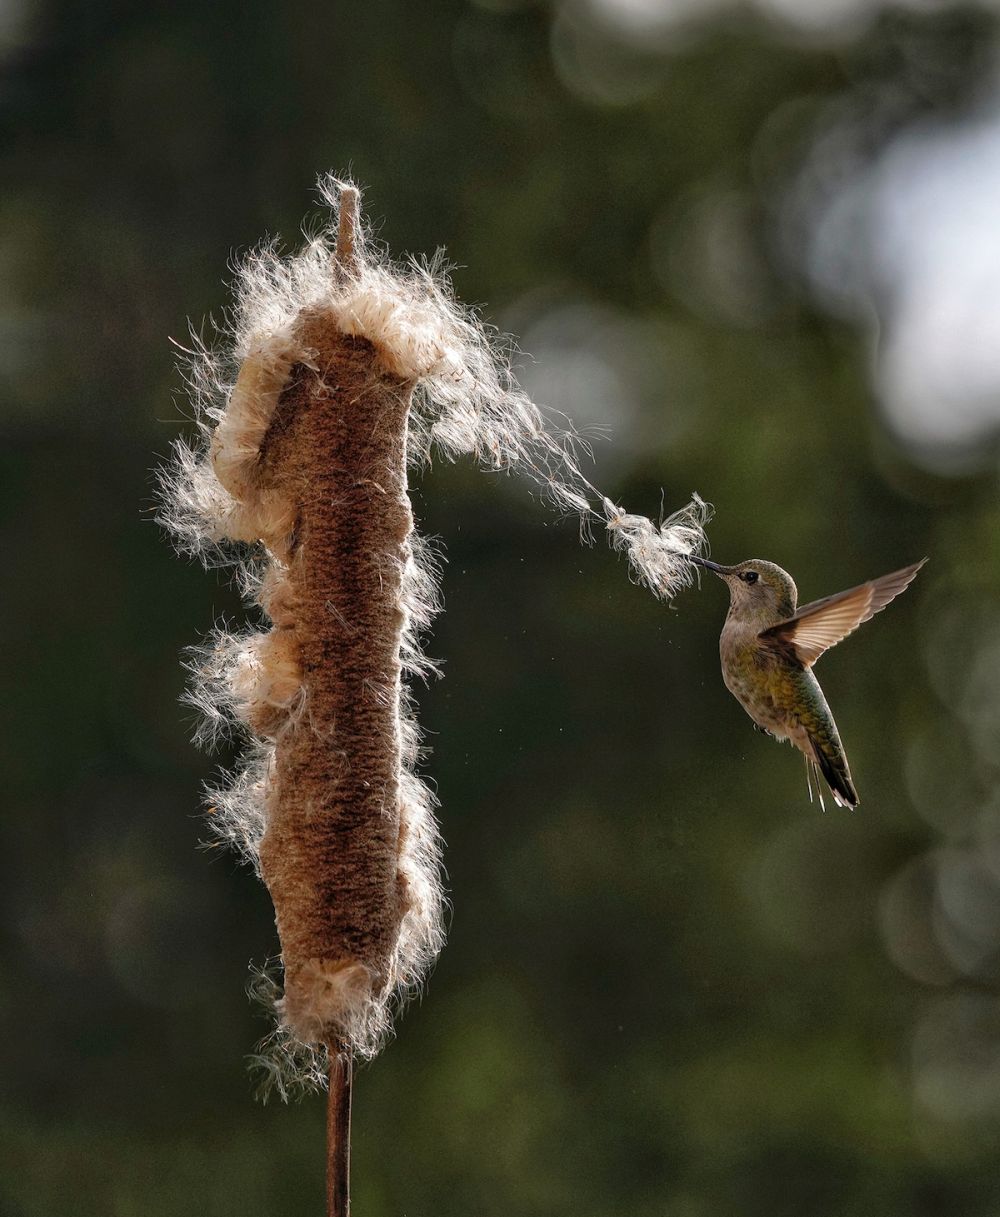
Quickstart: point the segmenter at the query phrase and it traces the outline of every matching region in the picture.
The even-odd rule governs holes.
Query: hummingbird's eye
[[[758,572],[750,570],[741,575],[744,581],[749,584],[757,583],[759,576]]]

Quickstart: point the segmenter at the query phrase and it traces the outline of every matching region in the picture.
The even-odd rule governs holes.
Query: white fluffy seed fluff
[[[309,364],[315,354],[296,340],[298,318],[322,311],[345,334],[369,340],[387,371],[415,384],[409,421],[408,460],[418,466],[436,452],[453,459],[468,453],[487,469],[525,473],[560,513],[579,516],[584,534],[595,521],[603,522],[615,547],[625,549],[635,578],[666,599],[691,581],[690,555],[703,545],[708,510],[699,498],[659,526],[644,517],[627,514],[597,492],[582,473],[576,456],[577,436],[553,431],[511,376],[508,349],[454,298],[441,262],[396,264],[355,230],[351,258],[337,266],[333,261],[341,203],[357,201],[354,186],[328,175],[320,180],[320,193],[331,211],[331,224],[290,257],[268,244],[242,260],[236,270],[235,307],[219,350],[196,339],[186,368],[201,436],[194,445],[178,441],[173,461],[162,477],[161,516],[181,548],[209,564],[234,563],[247,593],[267,614],[261,630],[242,634],[220,629],[188,661],[194,679],[187,699],[203,713],[199,738],[208,741],[232,723],[248,738],[244,762],[206,797],[213,831],[259,871],[258,848],[267,819],[267,794],[275,744],[285,726],[307,710],[294,652],[283,645],[282,627],[294,621],[295,607],[283,573],[294,505],[276,499],[256,482],[262,440],[294,364]],[[401,714],[401,866],[413,898],[402,927],[394,976],[397,997],[417,987],[443,943],[440,846],[430,792],[416,772],[421,740],[404,696]],[[438,572],[429,547],[414,534],[400,598],[405,621],[401,656],[405,677],[434,672],[419,643],[438,610]],[[282,1094],[290,1080],[313,1081],[323,1075],[311,1046],[299,1044],[279,1026],[268,1058]],[[374,1053],[389,1026],[388,995],[374,1011],[365,985],[359,983],[359,1019],[368,1030],[355,1036],[357,1049]]]
[[[704,528],[711,516],[711,507],[695,494],[689,504],[658,525],[646,517],[626,513],[609,499],[603,499],[604,516],[612,545],[627,552],[630,569],[637,583],[647,587],[660,599],[668,600],[692,579],[692,565],[688,559],[691,554],[697,554],[704,542]]]

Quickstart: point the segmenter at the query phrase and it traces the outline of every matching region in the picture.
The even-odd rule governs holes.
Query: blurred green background
[[[863,798],[857,813],[809,806],[800,758],[758,735],[720,682],[717,649],[726,593],[713,579],[666,608],[634,585],[603,541],[588,550],[518,482],[439,464],[419,479],[414,506],[446,551],[445,610],[429,646],[447,675],[418,694],[441,811],[453,912],[449,942],[423,999],[400,1020],[398,1038],[356,1083],[354,1188],[357,1217],[541,1214],[648,1217],[992,1217],[1000,1212],[1000,540],[996,438],[1000,409],[1000,9],[868,0],[459,0],[311,3],[3,0],[0,11],[5,186],[0,207],[4,664],[0,1086],[0,1211],[4,1217],[317,1214],[323,1210],[323,1103],[256,1104],[245,1059],[268,1026],[246,1000],[247,967],[277,950],[267,893],[229,857],[200,849],[199,786],[231,758],[193,749],[178,652],[241,606],[223,576],[176,559],[152,520],[153,470],[188,423],[171,344],[227,308],[227,261],[270,232],[296,245],[318,172],[348,169],[367,188],[366,209],[395,253],[449,250],[459,295],[521,341],[521,382],[584,429],[602,427],[593,480],[631,511],[675,510],[695,488],[718,507],[710,535],[717,561],[765,556],[790,569],[808,600],[931,555],[914,588],[819,667]]]

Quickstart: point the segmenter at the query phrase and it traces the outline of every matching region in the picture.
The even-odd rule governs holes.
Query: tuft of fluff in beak
[[[604,514],[613,547],[627,553],[631,572],[636,582],[647,587],[659,598],[665,600],[672,598],[678,591],[692,583],[694,574],[693,566],[689,559],[692,554],[698,554],[705,543],[704,527],[712,517],[713,508],[695,493],[690,503],[658,525],[646,517],[627,513],[608,499],[604,498]]]

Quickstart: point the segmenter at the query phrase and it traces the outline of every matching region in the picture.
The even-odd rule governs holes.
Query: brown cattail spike
[[[303,319],[298,336],[303,348],[313,352],[310,364],[295,364],[261,448],[261,485],[296,507],[285,578],[296,612],[293,627],[304,691],[304,709],[278,738],[265,834],[260,847],[262,872],[275,905],[285,970],[284,1020],[299,1038],[308,1042],[356,1033],[356,1018],[371,997],[382,998],[393,979],[393,961],[407,894],[399,875],[400,799],[401,587],[412,523],[406,480],[406,437],[411,385],[383,371],[372,343],[342,334],[330,314],[318,313]]]
[[[441,264],[395,264],[365,244],[358,189],[331,176],[319,183],[335,219],[326,232],[287,259],[265,246],[241,264],[228,351],[210,352],[197,342],[189,371],[204,438],[197,448],[178,442],[175,463],[164,475],[163,518],[185,550],[241,565],[244,583],[270,620],[241,636],[220,632],[198,654],[190,700],[206,713],[205,738],[232,719],[254,732],[241,772],[208,796],[213,830],[262,872],[274,900],[285,975],[272,1075],[283,1095],[291,1082],[314,1084],[330,1042],[361,1056],[374,1054],[389,1030],[391,1000],[418,987],[443,942],[440,847],[430,792],[416,773],[419,739],[401,678],[433,672],[418,638],[437,612],[436,570],[412,528],[405,470],[437,451],[450,458],[469,453],[491,470],[526,474],[560,512],[578,515],[582,531],[599,518],[628,555],[636,576],[666,598],[689,582],[707,511],[699,501],[658,527],[604,499],[581,472],[572,434],[556,435],[510,375],[507,350],[452,295]]]

